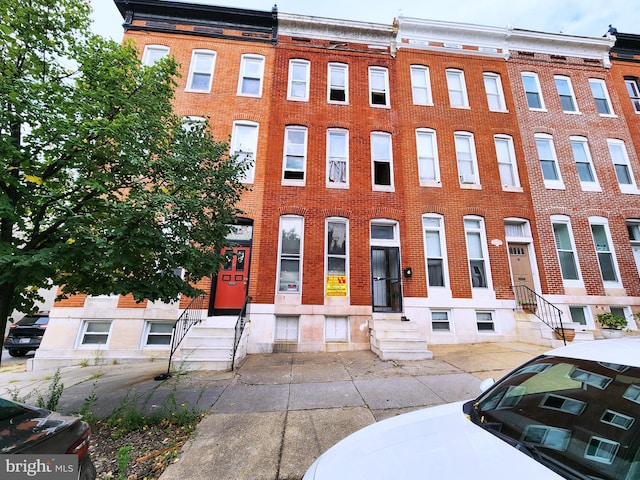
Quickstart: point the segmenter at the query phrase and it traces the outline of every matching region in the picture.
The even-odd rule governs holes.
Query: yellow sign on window
[[[326,296],[341,296],[345,297],[347,294],[347,276],[328,276],[326,286]]]

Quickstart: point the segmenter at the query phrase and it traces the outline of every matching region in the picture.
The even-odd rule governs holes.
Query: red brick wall
[[[602,216],[608,220],[623,284],[629,295],[639,295],[640,286],[622,212],[628,212],[628,218],[637,217],[639,204],[637,196],[621,194],[606,142],[607,138],[621,139],[625,142],[637,179],[640,173],[637,169],[637,159],[633,150],[632,134],[623,115],[623,104],[619,90],[613,88],[612,72],[600,65],[578,58],[563,59],[541,54],[523,56],[515,52],[508,65],[519,121],[523,134],[523,143],[530,179],[533,200],[535,204],[538,229],[537,249],[543,283],[543,293],[564,294],[564,289],[550,219],[551,215],[565,215],[570,217],[579,262],[587,294],[603,296],[604,290],[588,220],[588,216]],[[547,133],[552,135],[565,190],[553,190],[545,188],[534,139],[534,133]],[[586,192],[581,189],[569,138],[573,135],[587,137],[593,164],[602,192]],[[527,105],[521,77],[523,71],[536,72],[538,76],[547,112],[530,111]],[[588,81],[592,78],[604,79],[608,87],[615,117],[603,117],[598,114]],[[554,80],[554,74],[570,77],[580,114],[563,113]]]

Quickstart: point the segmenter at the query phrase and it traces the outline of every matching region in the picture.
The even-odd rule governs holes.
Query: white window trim
[[[296,125],[289,125],[285,127],[282,170],[282,185],[304,186],[306,184],[307,172],[307,161],[308,139],[308,131],[307,127]],[[303,178],[301,179],[291,179],[285,178],[285,173],[287,170],[286,166],[287,160],[287,149],[289,134],[289,132],[295,130],[304,132],[303,167],[302,166]]]
[[[470,215],[463,217],[463,223],[464,227],[467,262],[467,266],[470,284],[473,291],[493,291],[493,287],[490,260],[487,239],[485,221],[483,217]],[[487,287],[473,287],[473,283],[471,267],[471,261],[468,237],[468,233],[478,232],[479,234],[484,265]],[[468,228],[466,224],[466,220],[479,222],[479,228]],[[478,259],[476,256],[472,259]]]
[[[416,148],[418,164],[418,170],[419,182],[421,186],[436,187],[442,187],[440,172],[436,130],[426,128],[418,128],[416,131]],[[419,139],[421,135],[426,135],[430,137],[432,145],[435,180],[422,180],[420,173],[421,171],[420,165],[421,165],[420,159],[424,157],[421,153],[419,145],[420,145]]]
[[[523,81],[523,89],[525,98],[525,102],[529,110],[534,111],[547,111],[543,96],[541,87],[537,73],[531,72],[521,72],[521,76]],[[529,77],[533,79],[535,83],[537,88],[536,92],[540,100],[541,105],[539,108],[535,107],[530,107],[526,98],[527,91],[525,87],[524,81],[524,77]]]
[[[278,237],[278,245],[277,266],[276,283],[275,290],[277,295],[302,295],[303,283],[303,270],[304,248],[304,217],[296,215],[282,215],[279,222]],[[299,283],[297,291],[290,291],[280,290],[281,263],[282,259],[282,237],[283,221],[290,219],[299,222],[300,232],[300,242],[299,265]]]
[[[196,49],[192,51],[191,61],[187,80],[187,87],[185,90],[186,92],[203,93],[210,93],[213,80],[217,56],[216,52],[212,50],[202,49]],[[193,81],[193,76],[195,72],[195,60],[198,55],[204,55],[212,57],[212,61],[211,70],[208,72],[209,76],[209,81],[208,88],[204,89],[195,89],[190,87]],[[205,73],[203,72],[197,72],[200,73]]]
[[[481,335],[488,334],[493,334],[498,333],[498,330],[495,316],[495,312],[488,310],[476,310],[475,313],[475,320],[477,333]],[[491,318],[491,321],[480,321],[478,314],[489,314]],[[482,330],[478,328],[478,324],[492,324],[492,330]]]
[[[108,348],[111,338],[111,333],[113,329],[113,325],[114,321],[109,319],[92,319],[90,320],[83,320],[79,329],[75,348],[80,349],[95,349]],[[83,342],[85,335],[87,332],[87,326],[92,323],[109,323],[109,330],[107,333],[107,338],[106,343],[102,344],[91,343],[85,344]]]
[[[350,248],[349,239],[350,235],[349,228],[349,222],[347,218],[341,217],[329,217],[325,219],[324,240],[324,285],[327,284],[329,257],[328,246],[328,229],[329,223],[341,223],[345,225],[345,256],[344,254],[345,262],[345,274],[347,281],[346,290],[347,288],[346,296],[350,296],[349,290],[350,280]]]
[[[579,260],[571,222],[569,217],[562,215],[553,215],[551,218],[551,233],[554,238],[554,247],[556,254],[556,258],[558,262],[558,268],[560,272],[560,277],[565,287],[582,287],[584,286],[580,263]],[[564,279],[562,276],[562,270],[558,246],[555,240],[555,235],[553,229],[553,224],[566,224],[568,233],[578,277],[578,279]]]
[[[501,165],[509,165],[514,184],[512,185],[502,184],[502,189],[505,191],[516,191],[520,192],[523,191],[520,181],[518,171],[513,139],[511,136],[503,134],[496,134],[494,137],[494,146],[496,150],[496,156],[499,169]],[[502,142],[506,142],[509,154],[509,162],[504,162],[499,158],[497,145],[499,141]]]
[[[327,102],[331,104],[348,105],[349,103],[349,73],[348,64],[335,62],[331,62],[328,64],[327,77]],[[331,100],[330,96],[331,94],[331,73],[333,68],[340,69],[344,70],[345,80],[344,92],[345,94],[345,101]]]
[[[556,151],[553,137],[548,134],[537,133],[533,136],[536,143],[538,139],[548,142],[549,144],[553,159],[544,159],[547,160],[553,160],[558,177],[558,180],[544,178],[544,172],[542,168],[541,158],[536,146],[536,153],[538,157],[538,162],[541,170],[541,174],[544,182],[545,188],[550,189],[559,189],[564,190],[565,186],[563,181]]]
[[[429,320],[429,326],[432,333],[437,335],[454,333],[454,325],[452,316],[452,312],[450,310],[442,309],[435,310],[431,310]],[[445,313],[447,316],[448,329],[433,329],[434,320],[433,315],[435,313]],[[444,323],[443,319],[435,322],[436,323]]]
[[[449,98],[449,104],[451,108],[468,109],[470,108],[469,103],[468,93],[465,78],[464,71],[459,69],[447,69],[446,72],[447,87]],[[457,92],[457,90],[452,90],[452,86],[449,81],[449,74],[455,75],[460,79],[462,99],[462,105],[455,105],[452,103],[451,94],[452,91]]]
[[[588,82],[591,88],[592,84],[599,84],[602,88],[604,95],[604,100],[606,100],[610,113],[607,114],[598,112],[596,103],[596,112],[601,116],[606,117],[618,118],[614,111],[613,107],[606,83],[603,79],[590,78]],[[596,102],[596,98],[594,94],[593,97],[595,102]]]
[[[145,46],[141,61],[144,66],[149,66],[154,64],[155,62],[151,62],[149,57],[152,55],[152,52],[156,52],[161,53],[160,58],[164,58],[168,55],[170,50],[168,46],[161,45],[157,44],[150,44]]]
[[[617,257],[614,244],[612,240],[609,224],[608,220],[605,217],[594,216],[589,218],[589,222],[591,238],[594,243],[594,251],[597,257],[598,249],[595,243],[595,239],[590,228],[595,225],[599,225],[604,227],[604,231],[608,245],[608,252],[611,256],[613,266],[617,280],[615,281],[605,281],[602,276],[602,273],[599,260],[598,263],[599,270],[601,274],[600,277],[605,288],[622,288],[621,276]]]
[[[496,112],[505,113],[509,112],[507,108],[500,74],[492,72],[483,72],[483,81],[485,89],[489,111]],[[490,79],[495,81],[497,92],[490,95],[497,95],[498,99],[499,107],[498,109],[492,109],[489,100],[490,93],[487,91],[486,86],[485,80]]]
[[[622,194],[640,194],[636,181],[629,157],[626,145],[624,141],[617,139],[607,139],[608,148],[617,184]],[[632,184],[621,184],[619,181],[617,172],[615,170],[615,165],[625,165],[629,173]],[[623,162],[616,162],[616,160],[612,154],[611,146],[616,145],[621,147],[621,151],[623,155]]]
[[[579,136],[572,136],[569,138],[572,148],[572,155],[573,153],[573,143],[579,143],[583,146],[587,160],[586,162],[578,162],[574,154],[574,161],[579,182],[583,191],[602,191],[599,182],[591,154],[587,138]],[[589,165],[594,179],[592,182],[587,182],[580,179],[578,168],[578,163],[585,163]]]
[[[326,188],[348,189],[350,180],[349,173],[350,167],[349,130],[340,128],[328,128],[326,136]],[[330,152],[330,139],[332,133],[343,133],[345,136],[345,176],[346,180],[344,183],[338,182],[330,182],[330,169],[331,165]]]
[[[350,343],[350,325],[349,316],[329,315],[325,316],[324,329],[324,339],[325,343]],[[329,337],[327,331],[327,321],[331,320],[335,322],[340,321],[344,321],[346,324],[346,338],[343,339],[335,337]]]
[[[149,335],[151,334],[151,328],[153,324],[173,324],[173,321],[146,320],[144,326],[143,334],[141,341],[141,348],[146,349],[171,349],[171,342],[172,332],[168,334],[156,334],[159,336],[169,335],[169,343],[165,345],[163,344],[153,344],[149,345],[148,342]]]
[[[370,220],[370,232],[369,237],[371,246],[400,246],[399,234],[398,225],[398,221],[380,218]],[[388,226],[392,227],[393,233],[393,239],[373,239],[371,233],[372,227],[377,225],[380,226]]]
[[[274,337],[274,342],[281,343],[298,343],[300,336],[300,316],[296,315],[276,315],[274,321],[274,331],[273,329]],[[286,334],[287,338],[278,338],[278,330],[277,326],[279,318],[281,322],[282,320],[293,321],[295,318],[296,325],[296,329],[295,331],[296,335],[296,339],[289,338]],[[291,329],[287,328],[287,333]]]
[[[392,136],[389,132],[373,131],[370,135],[371,165],[372,190],[377,191],[391,192],[395,191],[394,182],[394,173],[393,150]],[[375,183],[375,165],[373,143],[374,136],[384,136],[388,138],[389,150],[389,160],[384,162],[389,164],[390,185],[381,185]]]
[[[412,91],[412,100],[414,105],[433,106],[433,101],[429,67],[422,65],[410,65],[410,75]],[[416,88],[424,89],[426,92],[426,102],[421,102],[417,101],[414,92]],[[418,72],[423,75],[425,82],[425,86],[414,85],[414,72]]]
[[[242,96],[258,98],[262,97],[263,88],[264,80],[264,68],[265,58],[263,55],[255,54],[244,54],[241,58],[239,75],[237,93],[238,96]],[[244,71],[246,66],[245,62],[251,60],[256,60],[260,61],[259,85],[258,94],[244,93],[242,92],[243,82],[244,77],[245,79]],[[249,78],[257,78],[255,77],[246,77]]]
[[[450,282],[448,264],[448,258],[444,217],[443,215],[432,213],[422,215],[422,232],[424,245],[426,281],[426,286],[428,290],[434,289],[437,290],[439,295],[445,290],[450,291]],[[439,235],[441,256],[442,260],[443,276],[443,286],[429,286],[428,263],[429,255],[427,241],[427,231],[438,231]],[[426,225],[425,225],[426,220],[438,220],[439,224],[438,228]]]
[[[370,107],[377,108],[390,108],[390,98],[389,79],[389,75],[387,67],[370,66],[368,70],[369,74],[369,99]],[[385,86],[384,84],[385,104],[374,104],[372,101],[372,95],[374,92],[373,88],[372,75],[373,72],[378,73],[382,73],[383,75]],[[379,92],[379,89],[374,91]]]
[[[640,114],[640,81],[636,78],[630,78],[628,77],[624,79],[626,89],[629,96],[629,99],[636,114]],[[630,85],[633,92],[636,96],[632,96],[630,91],[629,93]]]
[[[477,157],[474,137],[473,133],[461,131],[456,131],[454,134],[454,146],[455,146],[455,142],[458,137],[463,138],[467,138],[469,142],[472,168],[472,178],[469,178],[469,174],[463,175],[460,171],[460,160],[458,157],[458,151],[456,146],[455,148],[456,152],[456,164],[458,171],[458,176],[460,184],[460,188],[467,189],[476,189],[481,188],[479,174]]]
[[[288,83],[287,100],[292,101],[309,102],[310,80],[310,68],[311,64],[308,60],[298,59],[289,59]],[[305,92],[304,97],[297,97],[293,96],[293,65],[303,65],[306,67]]]
[[[566,76],[560,75],[554,75],[554,84],[555,84],[559,100],[560,100],[563,113],[570,114],[581,114],[572,84],[571,78]],[[569,90],[570,96],[572,100],[575,110],[565,110],[562,104],[562,99],[563,95],[560,94],[557,83],[559,81],[566,81],[566,84]]]
[[[241,179],[241,183],[253,184],[255,179],[255,171],[257,159],[257,153],[259,133],[259,124],[252,121],[242,120],[238,120],[233,122],[231,142],[231,151],[234,155],[238,150],[238,146],[234,138],[234,134],[238,126],[255,127],[255,135],[253,147],[253,156],[251,157],[252,165],[246,172],[245,177]]]

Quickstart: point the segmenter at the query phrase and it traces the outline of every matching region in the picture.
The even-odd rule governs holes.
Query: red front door
[[[218,273],[216,287],[214,306],[214,312],[224,313],[224,311],[239,311],[242,307],[245,300],[247,288],[249,268],[250,248],[241,246],[223,250],[222,254],[228,256],[226,262]]]

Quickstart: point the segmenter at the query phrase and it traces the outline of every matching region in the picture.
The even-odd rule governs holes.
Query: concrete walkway
[[[431,346],[434,359],[419,361],[382,361],[370,351],[313,354],[291,353],[250,355],[235,372],[192,372],[156,382],[153,376],[166,371],[166,365],[156,362],[134,365],[67,367],[60,370],[64,390],[58,409],[66,412],[80,411],[85,400],[93,394],[97,399],[91,411],[98,415],[109,415],[119,405],[134,398],[145,411],[160,408],[170,393],[179,402],[207,413],[176,463],[172,464],[161,476],[161,480],[187,480],[207,477],[219,480],[284,480],[301,479],[309,465],[325,450],[352,432],[382,419],[416,409],[474,397],[478,394],[480,382],[487,377],[499,378],[518,365],[547,350],[541,346],[518,343]],[[31,402],[35,404],[37,392],[45,393],[55,372],[25,372],[2,368],[0,372],[0,397],[23,399],[31,393]]]

